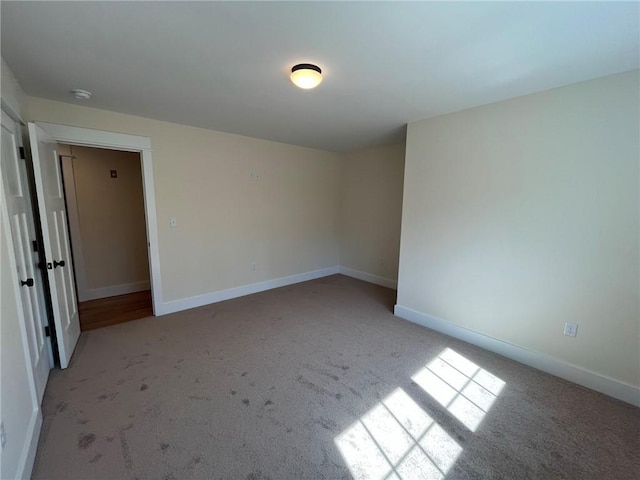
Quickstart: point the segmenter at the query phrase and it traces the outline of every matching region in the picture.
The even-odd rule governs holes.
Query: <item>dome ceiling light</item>
[[[75,89],[70,92],[76,99],[83,100],[88,100],[92,97],[92,93],[86,90],[80,89]]]
[[[305,89],[310,89],[314,88],[322,82],[322,71],[318,66],[311,64],[304,64],[299,64],[292,67],[290,79],[293,83],[300,88]]]

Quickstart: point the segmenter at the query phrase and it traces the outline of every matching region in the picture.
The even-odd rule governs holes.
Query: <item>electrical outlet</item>
[[[252,271],[256,271],[257,269],[256,262],[252,262],[250,266],[250,268]]]
[[[177,227],[177,218],[175,217],[170,217],[170,227],[175,228],[173,227]]]
[[[564,335],[572,337],[576,337],[578,328],[578,324],[576,323],[570,322],[566,322],[565,324],[564,331]]]
[[[250,175],[250,179],[253,181],[259,181],[260,179],[260,174],[256,172],[251,172]]]
[[[0,423],[0,442],[2,450],[3,450],[6,444],[6,436],[4,426],[4,422]]]

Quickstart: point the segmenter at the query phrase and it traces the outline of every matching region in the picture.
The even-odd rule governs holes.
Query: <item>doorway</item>
[[[146,317],[152,315],[149,262],[147,252],[147,245],[141,158],[139,153],[93,147],[68,145],[59,143],[57,150],[60,158],[78,303],[80,330],[84,331]]]
[[[151,140],[146,137],[47,123],[33,123],[28,124],[38,209],[43,241],[43,249],[46,260],[44,267],[49,281],[51,303],[61,369],[67,368],[80,334],[72,256],[69,246],[66,205],[63,189],[61,168],[58,153],[58,144],[135,152],[139,154],[142,164],[142,176],[148,261],[150,273],[150,285],[153,314],[163,314],[158,237],[151,146]]]

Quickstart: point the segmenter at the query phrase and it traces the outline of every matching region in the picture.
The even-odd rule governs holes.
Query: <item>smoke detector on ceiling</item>
[[[86,90],[80,89],[75,89],[70,92],[76,99],[83,100],[88,100],[92,97],[92,93]]]

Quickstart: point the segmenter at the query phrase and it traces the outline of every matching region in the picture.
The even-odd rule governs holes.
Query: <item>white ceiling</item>
[[[402,140],[407,122],[628,70],[639,68],[639,2],[508,3],[362,2],[123,2],[1,2],[1,53],[28,95],[228,132],[329,150],[344,151]],[[323,69],[324,81],[316,90],[299,90],[287,79],[292,65],[302,62],[316,63]],[[89,89],[95,96],[88,102],[78,102],[68,94],[72,88]]]

